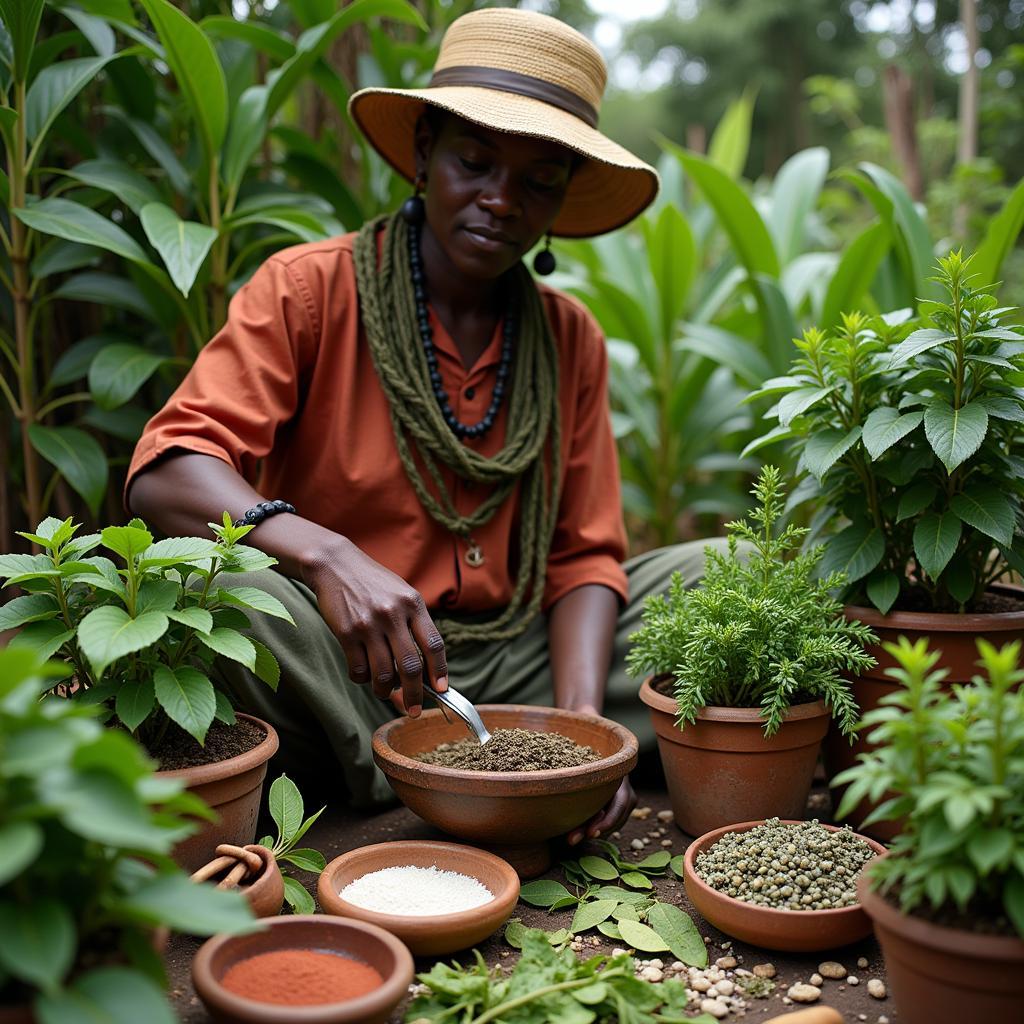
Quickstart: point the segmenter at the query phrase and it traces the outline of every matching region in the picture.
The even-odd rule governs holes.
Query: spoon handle
[[[449,685],[448,690],[441,692],[432,692],[435,699],[461,718],[475,735],[482,746],[492,738],[473,704],[459,692]]]

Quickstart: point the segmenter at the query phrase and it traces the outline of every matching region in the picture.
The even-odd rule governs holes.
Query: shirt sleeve
[[[251,482],[255,478],[258,462],[271,450],[277,429],[294,415],[298,407],[302,373],[314,358],[318,335],[316,307],[307,282],[280,254],[266,261],[232,299],[226,324],[199,354],[188,374],[160,411],[147,424],[136,446],[127,476],[124,494],[125,507],[134,478],[167,452],[178,449],[221,458]]]
[[[608,393],[608,359],[603,335],[589,311],[573,303],[575,328],[570,349],[576,381],[572,416],[563,415],[563,423],[571,422],[572,434],[568,445],[558,517],[549,554],[543,606],[545,611],[571,590],[586,584],[601,584],[613,590],[624,604],[628,597],[628,584],[622,565],[626,551],[626,536],[622,513],[617,449],[612,430]]]

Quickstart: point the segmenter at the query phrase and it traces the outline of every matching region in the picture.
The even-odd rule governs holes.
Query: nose
[[[496,170],[482,187],[476,202],[481,208],[497,218],[507,218],[521,215],[521,202],[513,176],[508,170]]]

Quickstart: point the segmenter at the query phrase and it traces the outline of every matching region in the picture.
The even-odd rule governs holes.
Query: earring
[[[414,195],[405,200],[400,210],[400,214],[407,224],[413,226],[422,224],[425,218],[425,205],[421,195],[426,183],[425,175],[418,172],[414,184]]]
[[[547,276],[554,272],[557,266],[556,259],[550,248],[551,244],[551,235],[549,231],[546,237],[545,248],[538,252],[535,256],[533,262],[533,267],[536,274],[543,276]]]

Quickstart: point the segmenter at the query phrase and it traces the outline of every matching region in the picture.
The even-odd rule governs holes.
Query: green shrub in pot
[[[192,828],[183,817],[206,809],[178,783],[154,778],[151,763],[127,733],[103,728],[96,707],[43,694],[54,683],[53,672],[67,673],[58,665],[44,666],[33,651],[8,647],[0,651],[0,1009],[31,1005],[39,1022],[130,1019],[155,1024],[170,1024],[175,1019],[163,997],[163,965],[152,944],[154,930],[168,927],[196,934],[245,931],[254,923],[243,896],[194,884],[168,857],[169,849]]]

